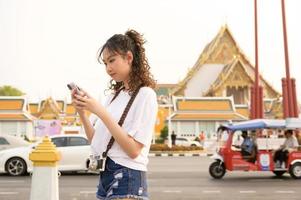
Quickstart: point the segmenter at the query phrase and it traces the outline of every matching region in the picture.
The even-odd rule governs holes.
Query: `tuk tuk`
[[[279,148],[283,143],[285,139],[283,136],[285,130],[289,128],[295,131],[301,127],[301,121],[293,120],[293,125],[288,125],[286,120],[258,119],[251,120],[234,124],[221,125],[218,129],[217,134],[217,144],[218,142],[216,153],[211,157],[214,161],[209,168],[209,172],[212,177],[216,179],[220,179],[224,176],[226,172],[233,171],[271,171],[277,176],[281,177],[284,173],[288,172],[294,179],[301,179],[301,150],[299,148],[289,153],[287,161],[282,168],[276,166],[273,158],[275,150]],[[241,154],[241,149],[237,148],[242,142],[241,136],[242,132],[248,133],[250,138],[254,141],[255,147],[251,155],[246,156]]]

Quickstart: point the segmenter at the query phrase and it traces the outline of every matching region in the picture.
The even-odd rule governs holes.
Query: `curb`
[[[203,157],[210,156],[213,154],[205,153],[149,153],[149,157]]]

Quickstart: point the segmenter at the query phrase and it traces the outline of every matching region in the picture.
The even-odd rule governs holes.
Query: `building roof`
[[[25,101],[24,97],[17,97],[1,96],[0,99],[0,111],[10,110],[21,111],[23,110],[25,105]]]
[[[180,114],[176,114],[172,116],[172,120],[193,120],[212,121],[233,121],[231,120],[237,121],[241,121],[246,120],[244,117],[239,114],[235,113],[223,113],[225,114],[217,113],[182,113]]]
[[[247,120],[247,118],[236,111],[233,101],[233,97],[174,97],[174,113],[169,116],[172,120],[204,120],[223,121],[232,120],[236,121]]]
[[[61,107],[59,105],[52,97],[50,97],[41,102],[41,108],[38,113],[37,116],[39,119],[59,119],[59,114],[62,113]]]
[[[188,83],[187,81],[187,88],[189,88],[189,85],[197,85],[198,87],[199,96],[205,96],[204,94],[210,89],[212,85],[218,78],[220,74],[221,74],[225,67],[225,64],[205,64],[199,69],[198,73],[194,74],[194,77],[193,75]],[[191,92],[187,91],[187,96],[193,96],[189,94]]]
[[[55,100],[51,97],[49,97],[46,99],[41,101],[40,104],[40,109],[42,109],[43,108],[45,103],[49,103],[53,104],[56,110],[61,113],[64,112],[65,106],[65,102],[62,100]]]
[[[35,119],[34,117],[28,114],[24,113],[0,113],[0,121],[31,121]]]
[[[75,107],[71,104],[67,104],[66,109],[66,115],[76,115],[76,111]]]
[[[233,102],[232,97],[216,97],[188,98],[175,97],[174,106],[174,110],[177,111],[184,112],[182,111],[188,112],[192,111],[193,113],[194,111],[201,112],[234,112],[235,110]]]
[[[235,68],[236,70],[238,66],[239,67],[243,70],[241,70],[245,76],[246,77],[236,77],[240,79],[245,78],[244,80],[247,84],[248,81],[251,85],[252,82],[255,82],[255,77],[250,75],[250,74],[248,71],[246,66],[239,57],[235,57],[232,62],[224,66],[220,73],[215,76],[216,77],[214,81],[212,82],[211,83],[209,89],[204,93],[206,97],[210,92],[215,91],[220,87],[222,87],[229,77],[235,73]]]
[[[249,118],[250,114],[250,111],[248,105],[235,105],[236,112],[243,116],[247,118]]]
[[[255,70],[253,66],[247,57],[240,48],[234,38],[232,34],[227,25],[224,26],[222,26],[220,30],[213,40],[209,43],[206,46],[194,65],[187,74],[183,80],[178,83],[177,87],[174,88],[172,92],[173,95],[179,95],[186,87],[188,83],[196,73],[204,67],[209,67],[205,64],[228,64],[236,57],[240,57],[241,62],[245,64],[245,69],[250,76],[254,78]],[[260,75],[261,82],[267,87],[269,87],[278,97],[281,94],[278,92]],[[216,58],[212,58],[213,53],[216,53],[217,51],[220,56],[219,61],[215,61]],[[226,39],[230,42],[230,46],[224,45],[224,40]],[[231,48],[234,49],[232,53],[230,50]],[[201,80],[202,82],[204,77],[203,76]],[[205,84],[208,85],[208,82]]]
[[[31,121],[35,119],[35,117],[30,114],[27,110],[26,105],[26,98],[23,96],[0,96],[0,121]]]
[[[38,103],[29,103],[28,107],[28,111],[33,115],[37,114],[38,113],[39,105]]]

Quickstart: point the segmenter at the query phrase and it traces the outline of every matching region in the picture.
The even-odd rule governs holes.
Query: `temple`
[[[174,131],[178,136],[185,137],[197,137],[201,131],[206,133],[208,137],[212,136],[221,123],[225,123],[246,120],[250,118],[250,91],[255,79],[255,69],[253,65],[237,44],[228,26],[226,25],[221,27],[219,31],[212,41],[207,44],[193,66],[179,83],[174,85],[170,84],[159,84],[157,91],[159,106],[159,112],[166,117],[157,124],[167,124],[168,120],[171,119],[171,131]],[[260,75],[260,83],[263,87],[264,105],[264,118],[282,118],[282,111],[281,94]],[[165,91],[164,95],[162,91]]]

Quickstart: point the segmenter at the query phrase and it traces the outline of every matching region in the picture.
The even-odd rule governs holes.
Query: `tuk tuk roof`
[[[286,123],[285,120],[269,119],[253,119],[255,120],[250,120],[233,124],[222,125],[222,127],[224,127],[228,129],[233,131],[240,130],[249,130],[260,129],[277,128],[281,129],[286,127]]]
[[[286,121],[286,127],[289,129],[300,129],[301,127],[301,118],[287,118]]]

